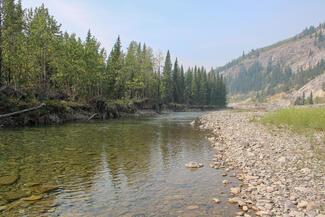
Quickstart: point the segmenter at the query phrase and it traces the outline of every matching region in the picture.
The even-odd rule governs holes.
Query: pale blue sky
[[[109,50],[119,34],[125,47],[132,40],[145,42],[155,50],[165,52],[170,49],[172,57],[178,57],[184,65],[203,65],[207,67],[220,66],[242,54],[241,52],[265,46],[294,35],[310,25],[317,25],[321,22],[325,22],[325,0],[216,0],[23,0],[23,5],[27,8],[37,6],[43,3],[50,9],[50,13],[62,24],[64,30],[77,33],[80,37],[84,38],[89,28],[101,42],[104,47]]]

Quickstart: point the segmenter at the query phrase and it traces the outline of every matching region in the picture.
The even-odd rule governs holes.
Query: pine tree
[[[199,103],[199,99],[200,85],[199,87],[200,79],[200,70],[196,67],[198,66],[195,66],[192,80],[191,89],[192,89],[191,91],[191,95],[192,103],[196,105],[200,104]]]
[[[137,91],[142,89],[144,85],[139,85],[138,77],[137,76],[137,72],[139,71],[139,67],[137,56],[138,43],[134,41],[132,41],[129,45],[127,51],[127,53],[125,59],[125,67],[124,69],[127,76],[126,87],[128,93],[126,94],[130,97],[128,98],[133,98],[137,95]]]
[[[200,84],[200,87],[198,97],[199,95],[199,104],[202,105],[207,105],[207,99],[208,95],[207,97],[208,92],[207,81],[207,75],[205,70],[202,66],[201,70],[200,81],[199,80]]]
[[[184,69],[182,65],[180,70],[179,85],[179,103],[185,103],[185,78]]]
[[[173,102],[175,103],[179,103],[180,101],[179,97],[180,79],[180,69],[178,63],[178,59],[176,58],[173,69],[172,76],[172,82],[173,94],[172,92],[173,98]]]
[[[114,45],[107,62],[107,67],[106,67],[108,79],[108,89],[109,93],[108,93],[110,97],[119,98],[122,96],[122,92],[124,87],[123,85],[122,78],[123,56],[121,43],[119,35],[116,42]]]
[[[309,104],[312,104],[310,105],[314,104],[313,96],[313,92],[311,90],[309,98]]]
[[[170,53],[168,50],[166,57],[164,66],[163,71],[161,91],[162,91],[161,95],[164,102],[167,103],[171,102],[173,98],[172,94],[173,89],[172,80],[171,73],[172,75],[172,65],[171,60]]]
[[[176,58],[173,68],[169,50],[166,56],[161,76],[160,72],[162,57],[155,56],[151,48],[146,45],[134,41],[130,43],[125,56],[122,49],[120,38],[119,36],[107,58],[106,52],[92,33],[88,31],[86,38],[82,40],[74,34],[67,33],[62,34],[60,26],[44,5],[27,11],[23,10],[20,0],[15,4],[15,0],[3,0],[3,9],[0,14],[0,85],[6,84],[32,91],[39,100],[44,100],[57,95],[66,99],[87,101],[99,98],[106,100],[111,99],[152,99],[157,102],[172,103],[185,103],[189,105],[220,105],[226,103],[226,88],[222,76],[217,79],[212,69],[209,74],[201,67],[189,68],[186,73]],[[314,76],[319,72],[314,70],[309,72],[310,76]],[[253,72],[251,78],[258,79]],[[307,79],[304,75],[301,79]]]
[[[186,73],[185,76],[185,91],[184,95],[185,101],[186,104],[190,104],[192,100],[191,101],[192,95],[192,86],[193,70],[190,68],[189,68]]]

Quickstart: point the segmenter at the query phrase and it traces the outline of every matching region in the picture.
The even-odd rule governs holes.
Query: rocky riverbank
[[[317,157],[315,150],[315,145],[311,140],[304,135],[298,135],[285,128],[279,128],[263,125],[257,121],[265,112],[249,112],[227,110],[209,113],[203,116],[197,121],[201,129],[210,130],[212,133],[209,139],[214,147],[216,152],[214,160],[210,166],[217,169],[222,168],[229,172],[224,175],[235,176],[243,183],[236,188],[231,188],[232,197],[228,202],[237,204],[244,210],[237,215],[248,216],[258,216],[317,217],[325,217],[325,174],[324,161]],[[223,181],[227,185],[227,179]]]

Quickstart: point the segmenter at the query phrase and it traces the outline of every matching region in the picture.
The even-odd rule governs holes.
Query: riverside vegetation
[[[117,117],[118,111],[130,113],[139,108],[153,108],[158,112],[162,105],[172,104],[171,108],[175,108],[180,104],[197,107],[207,106],[214,107],[224,107],[226,103],[226,88],[222,77],[213,70],[209,71],[202,67],[190,67],[185,71],[176,58],[174,65],[168,50],[165,60],[160,52],[156,56],[152,49],[144,43],[130,42],[126,52],[122,50],[121,40],[119,36],[110,53],[106,51],[89,30],[85,40],[83,40],[74,34],[62,32],[61,26],[43,5],[32,9],[23,9],[21,1],[5,0],[1,4],[0,61],[0,98],[1,102],[0,113],[8,113],[38,105],[43,102],[49,106],[33,116],[46,116],[41,120],[32,120],[30,116],[20,124],[28,123],[55,122],[59,119],[56,113],[68,114],[73,117],[62,119],[80,118],[91,114],[98,113],[97,118]],[[16,120],[2,123],[4,125],[20,122]]]
[[[287,125],[291,127],[296,130],[305,130],[307,129],[323,131],[325,130],[325,109],[323,108],[287,108],[289,109],[284,109],[273,112],[268,114],[264,117],[263,116],[262,122],[267,123],[278,125],[278,126],[283,125]]]

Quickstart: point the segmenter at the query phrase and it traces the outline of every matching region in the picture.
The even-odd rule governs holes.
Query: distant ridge
[[[295,36],[278,42],[269,46],[253,50],[247,54],[244,54],[223,66],[215,70],[220,73],[226,78],[230,96],[236,96],[240,95],[242,98],[255,97],[265,98],[278,93],[285,93],[292,94],[309,82],[325,72],[325,22],[316,27],[312,26],[305,29],[300,33]],[[322,95],[322,91],[315,90],[317,93]]]

